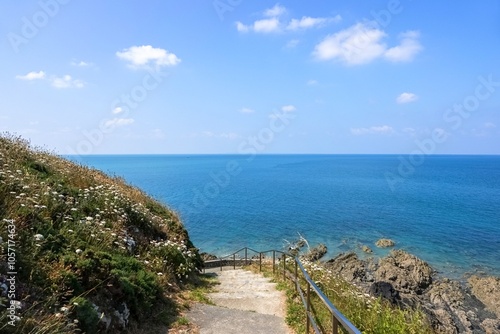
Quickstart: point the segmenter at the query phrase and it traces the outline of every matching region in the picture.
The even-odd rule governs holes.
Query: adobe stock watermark
[[[224,16],[226,12],[232,12],[235,8],[241,4],[243,0],[213,0],[212,4],[220,20],[222,21],[224,20]]]
[[[148,70],[148,74],[144,76],[141,83],[131,88],[129,92],[123,94],[111,102],[111,110],[115,111],[117,110],[120,112],[116,115],[121,118],[108,119],[110,118],[102,119],[95,128],[88,130],[82,130],[81,133],[84,138],[79,141],[74,147],[66,146],[66,151],[71,155],[76,156],[87,155],[93,153],[94,149],[102,144],[106,137],[110,135],[116,128],[122,125],[130,124],[133,120],[126,118],[133,110],[137,109],[144,100],[146,100],[150,93],[160,86],[167,76],[167,72]]]
[[[180,205],[179,210],[182,212],[199,212],[210,204],[210,202],[220,195],[221,192],[231,184],[232,180],[244,170],[244,165],[236,159],[231,159],[225,164],[225,168],[216,172],[210,171],[208,175],[209,180],[202,186],[193,188],[192,191],[193,196],[190,204]],[[283,109],[279,112],[272,114],[268,126],[264,127],[254,135],[249,136],[238,145],[237,151],[239,155],[246,156],[245,162],[249,163],[253,161],[258,153],[264,152],[272,143],[278,134],[282,133],[291,123],[296,116],[293,109],[287,111]]]
[[[16,326],[16,322],[20,320],[18,314],[18,310],[20,307],[20,303],[17,299],[17,288],[16,284],[17,280],[17,240],[17,232],[14,220],[9,220],[5,219],[3,220],[7,225],[7,232],[8,238],[6,243],[7,253],[7,271],[2,287],[9,301],[7,308],[8,325],[12,326]]]
[[[42,0],[38,2],[39,10],[29,17],[25,16],[21,17],[21,27],[19,33],[11,32],[7,33],[7,38],[14,52],[19,53],[21,46],[28,44],[30,40],[34,39],[44,27],[46,27],[53,18],[58,15],[62,7],[63,6],[68,4],[71,0]]]
[[[411,152],[408,156],[398,156],[399,164],[395,173],[389,171],[385,173],[385,178],[391,191],[395,191],[397,185],[403,183],[405,179],[410,177],[415,173],[416,168],[424,164],[426,156],[434,154],[439,145],[444,144],[448,139],[452,131],[456,131],[462,126],[463,122],[473,115],[473,113],[479,109],[481,102],[490,98],[500,86],[500,81],[494,81],[493,75],[489,74],[487,77],[481,76],[477,78],[479,82],[475,88],[474,93],[467,96],[463,99],[461,103],[456,103],[451,107],[445,110],[443,114],[443,120],[445,123],[445,128],[435,128],[429,137],[414,142],[417,148]]]

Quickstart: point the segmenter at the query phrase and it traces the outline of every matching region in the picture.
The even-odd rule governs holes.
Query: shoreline
[[[418,257],[431,265],[437,277],[452,279],[462,282],[466,282],[469,277],[474,275],[483,276],[489,276],[500,277],[500,268],[494,268],[488,265],[475,265],[471,267],[460,266],[446,261],[436,261],[428,260],[413,249],[396,244],[394,247],[405,251]],[[326,244],[328,251],[324,257],[329,259],[334,258],[341,254],[349,252],[354,252],[361,260],[379,260],[389,255],[391,248],[377,248],[374,243],[368,246],[375,252],[371,253],[367,253],[362,250],[362,246],[367,244],[358,243],[351,244],[341,249],[337,246],[331,251],[332,245]],[[201,246],[200,251],[220,257],[226,256],[243,247],[249,245],[241,245],[241,247],[230,248],[229,246],[223,246],[215,247],[202,248]],[[269,249],[284,250],[284,247],[270,247],[255,248],[255,249],[264,251]],[[314,241],[312,240],[314,244],[320,244]]]

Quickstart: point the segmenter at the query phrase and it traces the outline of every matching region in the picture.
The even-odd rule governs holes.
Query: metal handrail
[[[333,334],[339,334],[338,328],[340,324],[349,334],[361,334],[361,332],[339,311],[315,283],[309,275],[298,257],[279,250],[257,251],[248,247],[244,247],[237,251],[223,257],[219,257],[215,260],[204,261],[207,263],[214,263],[219,262],[221,272],[222,270],[224,261],[233,261],[233,268],[236,268],[236,255],[245,250],[244,264],[248,264],[248,251],[259,254],[259,270],[262,271],[262,254],[273,252],[273,273],[275,273],[276,265],[276,253],[281,253],[283,260],[283,281],[287,277],[295,283],[295,289],[299,294],[306,310],[306,333],[308,333],[311,326],[316,334],[322,334],[314,317],[314,313],[311,309],[310,295],[311,289],[319,298],[328,309],[332,317],[332,330]],[[286,268],[286,257],[294,258],[295,271],[292,275]],[[298,270],[299,268],[307,285],[306,295],[305,297],[298,276]],[[242,261],[242,259],[237,260]]]

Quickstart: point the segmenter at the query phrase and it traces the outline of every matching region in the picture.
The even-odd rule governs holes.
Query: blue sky
[[[7,0],[0,3],[1,56],[0,73],[0,130],[18,134],[61,154],[182,153],[349,153],[500,154],[500,3],[492,0],[446,2],[424,1],[251,1],[247,0],[139,1],[56,0],[24,1]]]

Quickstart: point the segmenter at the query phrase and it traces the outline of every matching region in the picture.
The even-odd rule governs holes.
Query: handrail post
[[[245,247],[245,266],[247,266],[247,247]]]
[[[296,285],[295,283],[296,292],[298,292],[299,283],[298,278],[298,265],[297,260],[298,259],[294,258],[295,266],[295,279]]]
[[[237,269],[236,268],[236,254],[233,254],[233,270]]]
[[[283,254],[283,281],[285,281],[286,277],[286,254]]]
[[[259,271],[262,272],[262,253],[259,253]]]
[[[338,334],[338,322],[334,314],[332,312],[332,333],[334,334]]]
[[[307,334],[309,333],[310,323],[310,317],[309,319],[310,311],[310,285],[308,281],[307,283],[307,299],[306,316],[306,332]]]
[[[275,250],[273,250],[273,275],[275,272]]]

